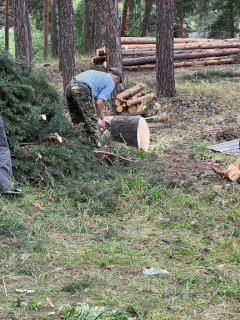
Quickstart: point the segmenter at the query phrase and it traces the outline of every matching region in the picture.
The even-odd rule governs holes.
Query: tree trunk
[[[106,46],[107,50],[107,58],[106,63],[107,71],[111,67],[116,67],[122,70],[122,61],[121,48],[120,25],[118,11],[118,0],[105,0],[104,5],[105,3],[105,18],[106,36],[107,42]],[[111,110],[114,115],[116,112],[115,105],[114,103],[117,92],[115,89],[111,96]]]
[[[143,117],[139,116],[115,116],[111,121],[111,125],[110,129],[112,139],[115,141],[127,144],[127,145],[136,147],[143,150],[147,152],[149,147],[150,135],[148,125],[146,121]]]
[[[12,10],[14,31],[15,49],[15,54],[16,58],[22,61],[27,67],[31,68],[32,66],[32,44],[30,26],[29,22],[28,15],[26,0],[12,0]]]
[[[61,64],[62,68],[63,80],[63,86],[64,92],[67,85],[72,78],[74,74],[75,70],[75,62],[74,41],[73,18],[73,11],[72,0],[66,0],[64,1],[58,0],[59,18],[60,48]]]
[[[234,21],[235,23],[234,18],[234,5],[233,0],[230,0],[229,3],[229,19],[230,37],[233,38],[235,37],[235,32]]]
[[[95,24],[94,41],[95,47],[99,47],[102,45],[103,39],[103,27],[104,23],[103,22],[104,19],[103,14],[104,16],[102,2],[101,0],[95,0]]]
[[[122,17],[121,30],[121,35],[124,36],[126,31],[127,17],[129,2],[129,0],[124,0],[123,7]]]
[[[9,49],[9,0],[5,0],[5,50],[8,51]]]
[[[180,25],[179,36],[180,38],[184,38],[184,29],[183,24],[184,20],[183,16],[180,16],[179,19],[179,27]]]
[[[44,6],[43,23],[43,60],[46,61],[48,57],[48,25],[49,21],[48,16],[49,16],[48,12],[49,8],[49,0],[44,0]]]
[[[173,43],[173,29],[174,7],[174,0],[158,0],[157,3],[157,13],[156,17],[157,23],[156,46],[156,57],[157,55],[156,64],[157,96],[160,97],[171,97],[175,96],[176,92],[175,87],[174,70]]]
[[[83,33],[83,48],[84,54],[88,54],[90,52],[91,48],[91,4],[92,0],[84,0],[84,8]]]
[[[57,0],[51,0],[51,53],[53,58],[57,58],[58,56],[58,51],[59,45],[58,36],[57,19],[57,11],[56,13],[57,7]]]
[[[141,30],[140,35],[141,37],[145,37],[147,33],[149,25],[151,14],[152,7],[153,1],[154,0],[145,0],[144,15]]]
[[[122,69],[121,57],[121,45],[120,30],[120,26],[118,12],[118,0],[106,0],[106,16],[105,21],[106,25],[107,45],[107,68],[112,67],[116,67],[120,69]]]

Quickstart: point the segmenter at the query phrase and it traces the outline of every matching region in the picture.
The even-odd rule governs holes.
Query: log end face
[[[143,117],[140,117],[137,131],[137,135],[138,147],[139,149],[144,151],[147,152],[149,148],[150,134],[150,133],[147,122],[146,121]]]

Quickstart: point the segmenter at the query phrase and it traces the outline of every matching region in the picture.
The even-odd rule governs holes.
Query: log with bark
[[[102,63],[106,61],[106,56],[102,55],[103,56],[96,56],[92,57],[92,63],[96,65],[104,64]]]
[[[130,117],[126,116],[114,116],[111,121],[110,133],[113,140],[119,142],[124,143],[130,146],[132,146],[144,151],[147,152],[149,148],[150,139],[150,135],[148,125],[146,121],[143,117],[139,116],[134,116]]]
[[[118,100],[124,100],[130,97],[135,95],[140,92],[145,88],[145,84],[141,83],[140,83],[136,85],[135,86],[128,89],[118,94],[116,97]]]
[[[211,163],[209,165],[210,168],[216,173],[226,178],[231,181],[237,181],[240,177],[240,158],[238,159],[230,165],[229,166],[229,167],[225,169],[218,167],[217,167]]]
[[[174,68],[184,67],[188,67],[198,65],[216,65],[229,64],[233,63],[235,56],[233,55],[234,56],[230,55],[232,56],[216,57],[205,58],[199,59],[195,59],[188,61],[189,60],[183,61],[178,61],[174,62]],[[144,65],[136,65],[130,66],[132,65],[127,66],[123,66],[123,69],[131,71],[132,70],[150,69],[154,69],[156,68],[156,64],[146,64]]]
[[[236,48],[234,49],[229,49],[215,50],[211,51],[210,49],[202,52],[200,52],[194,53],[196,52],[188,53],[174,54],[174,60],[183,60],[194,59],[210,57],[217,57],[231,55],[240,53],[240,49]],[[154,56],[147,56],[135,58],[124,58],[122,59],[124,67],[125,66],[141,65],[148,64],[152,64],[156,63],[156,55],[152,55]]]
[[[146,37],[121,37],[121,43],[122,45],[139,44],[156,44],[156,38]],[[213,42],[217,40],[217,39],[198,38],[174,38],[174,43],[190,43],[209,42]],[[238,38],[232,38],[228,39],[223,39],[224,41],[229,42],[236,42]]]

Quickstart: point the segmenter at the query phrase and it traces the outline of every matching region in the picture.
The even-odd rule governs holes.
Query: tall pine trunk
[[[66,0],[64,1],[58,0],[59,20],[60,48],[60,60],[61,69],[63,76],[63,86],[64,92],[67,85],[74,75],[75,69],[75,61],[74,40],[73,17],[73,9],[72,0]]]
[[[157,97],[171,97],[175,96],[176,92],[175,87],[174,71],[174,67],[173,32],[174,10],[174,0],[157,0],[157,12],[156,19],[157,23],[156,46],[156,69],[157,91]]]
[[[44,0],[44,5],[43,22],[43,57],[44,61],[46,61],[48,57],[48,28],[49,18],[48,20],[49,14],[48,15],[49,5],[49,0]]]
[[[51,30],[50,28],[51,34],[51,53],[53,58],[57,58],[58,56],[59,43],[58,39],[58,35],[57,18],[57,0],[51,0],[51,21],[50,19],[51,25],[50,23]]]
[[[122,64],[121,43],[120,24],[118,12],[118,0],[105,0],[104,4],[105,16],[106,37],[107,41],[106,45],[107,49],[107,55],[106,59],[107,65],[107,71],[111,67],[116,67],[122,70]],[[116,112],[114,103],[117,92],[115,89],[111,96],[112,113],[115,114]]]
[[[9,49],[9,0],[5,0],[5,50],[8,51]]]
[[[96,48],[99,48],[101,45],[102,47],[103,39],[103,31],[104,19],[104,15],[102,3],[102,0],[95,0],[95,12],[94,37],[94,43]]]
[[[31,68],[32,66],[32,41],[31,36],[30,25],[28,15],[26,0],[12,0],[12,6],[13,24],[14,30],[15,50],[15,54],[16,58],[22,61],[26,66]]]
[[[107,68],[111,67],[109,66],[116,67],[122,70],[121,42],[120,29],[120,24],[118,12],[118,0],[106,0],[105,5],[106,3],[105,10],[106,15],[105,18],[106,33],[107,43]]]
[[[91,24],[92,26],[91,19],[91,0],[84,0],[84,5],[83,30],[83,46],[84,54],[86,54],[90,52],[91,48]]]
[[[145,37],[147,33],[149,26],[150,19],[151,15],[152,6],[153,4],[153,0],[145,0],[144,15],[141,30],[140,35],[141,37]]]
[[[127,17],[129,2],[129,0],[124,0],[123,7],[122,17],[121,30],[121,35],[124,36],[125,36],[127,21]]]

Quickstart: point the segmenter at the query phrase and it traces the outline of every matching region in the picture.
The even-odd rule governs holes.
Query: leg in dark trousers
[[[75,124],[82,122],[85,124],[85,128],[91,139],[96,143],[98,142],[98,134],[97,117],[95,103],[90,90],[86,85],[78,83],[71,82],[66,89],[66,94],[67,102],[72,121]]]
[[[3,121],[1,115],[0,116],[0,183],[4,191],[4,192],[8,192],[10,190],[18,187],[18,186],[14,179],[12,172],[12,168],[11,157],[9,148],[7,140],[4,126]]]

